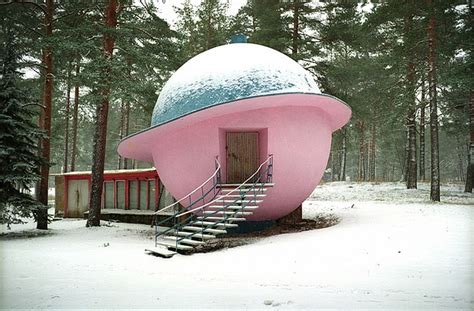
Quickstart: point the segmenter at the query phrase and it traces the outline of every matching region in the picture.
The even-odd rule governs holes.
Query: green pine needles
[[[38,128],[32,121],[34,114],[31,110],[31,100],[28,90],[20,87],[19,83],[21,74],[18,70],[18,62],[13,33],[6,31],[6,40],[0,45],[0,223],[7,224],[8,228],[12,224],[23,223],[25,218],[35,216],[40,209],[47,208],[37,201],[28,193],[32,184],[39,179],[39,167],[43,160],[38,155],[38,142],[42,134]]]

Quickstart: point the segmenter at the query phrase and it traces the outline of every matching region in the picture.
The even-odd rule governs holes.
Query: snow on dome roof
[[[235,43],[217,47],[204,52],[192,58],[176,71],[163,87],[153,111],[151,126],[163,124],[194,112],[214,106],[245,98],[268,95],[292,93],[299,93],[322,94],[310,73],[289,57],[273,49],[259,45],[247,43]]]

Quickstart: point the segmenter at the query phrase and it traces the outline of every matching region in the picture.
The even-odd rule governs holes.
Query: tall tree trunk
[[[91,183],[91,191],[89,207],[89,213],[86,226],[100,226],[101,206],[101,201],[103,186],[103,176],[105,157],[107,123],[111,82],[111,72],[110,63],[112,58],[114,45],[115,41],[113,36],[108,31],[104,36],[103,42],[104,58],[107,63],[103,71],[104,81],[105,85],[101,88],[101,102],[97,108],[97,115],[96,128],[94,136],[93,161]],[[108,28],[115,29],[117,24],[117,5],[116,0],[109,0],[106,7],[105,16],[106,18],[105,23]]]
[[[456,150],[458,158],[458,178],[461,182],[465,182],[464,160],[463,157],[464,153],[464,149],[465,145],[460,142],[459,136],[456,136]]]
[[[471,89],[469,99],[469,118],[470,138],[468,158],[468,164],[466,180],[465,187],[465,192],[469,192],[472,193],[474,186],[474,90]]]
[[[41,149],[41,156],[45,159],[46,163],[43,164],[40,171],[41,179],[39,188],[38,199],[43,205],[48,206],[48,199],[50,148],[51,126],[52,97],[53,87],[53,53],[49,45],[43,49],[43,57],[45,72],[44,84],[43,101],[44,110],[42,110],[42,120],[40,128],[44,130],[46,135],[42,140]],[[51,38],[53,27],[53,0],[46,0],[46,8],[44,16],[45,32],[47,38]],[[37,229],[48,230],[48,209],[46,208],[39,211],[37,217]]]
[[[299,0],[293,0],[293,10],[294,8],[293,15],[293,22],[292,43],[292,55],[293,59],[296,59],[298,52],[298,47],[299,27]]]
[[[371,138],[369,146],[369,180],[371,181],[375,181],[376,177],[376,126],[375,117],[371,125]]]
[[[121,140],[129,135],[129,131],[130,105],[130,101],[128,98],[126,101],[122,101],[121,106],[121,119],[120,138]],[[119,154],[120,167],[123,167],[123,169],[128,169],[129,167],[127,158],[122,158]],[[131,79],[131,70],[132,64],[130,58],[127,58],[127,73],[129,78]]]
[[[77,61],[75,67],[75,76],[76,80],[74,90],[74,95],[75,93],[74,100],[73,112],[72,129],[72,144],[71,165],[70,170],[75,171],[76,160],[77,152],[77,133],[78,117],[79,95],[79,87],[80,89],[78,78],[79,80],[80,66],[80,56],[78,56]]]
[[[334,151],[333,149],[330,153],[331,170],[331,181],[332,183],[335,179],[334,177],[335,165],[334,155]]]
[[[251,25],[252,30],[252,34],[254,34],[257,30],[257,18],[255,12],[255,5],[252,4],[252,10],[251,21],[252,27]]]
[[[409,135],[409,131],[407,126],[405,126],[405,134],[406,138],[405,143],[405,154],[404,167],[402,168],[403,180],[406,184],[407,182],[408,173],[409,161],[409,141],[410,143]]]
[[[120,105],[120,116],[119,133],[119,137],[120,141],[123,139],[124,135],[124,112],[125,110],[124,105],[124,101],[122,98]],[[118,155],[118,159],[117,168],[118,169],[120,170],[122,167],[122,157],[119,153]]]
[[[415,83],[414,79],[415,73],[415,66],[412,61],[408,65],[408,89],[409,107],[407,117],[408,143],[408,151],[407,158],[408,156],[407,167],[407,189],[417,189],[417,182],[418,172],[416,166],[416,121],[415,117],[416,113],[415,99]]]
[[[425,82],[423,78],[422,82],[421,95],[420,121],[419,128],[419,150],[420,148],[419,155],[419,177],[421,181],[426,181],[425,170],[425,121],[426,99],[426,93]]]
[[[211,4],[208,3],[207,11],[208,15],[207,18],[207,27],[206,46],[206,50],[210,49],[211,47],[211,34],[213,25],[212,24],[211,16],[212,12],[211,8]]]
[[[40,101],[44,103],[44,96],[45,90],[44,85],[46,78],[46,69],[44,65],[46,62],[45,57],[45,53],[42,53],[42,57],[41,64],[44,66],[41,66],[40,70],[40,74],[43,85],[42,89],[41,90]],[[38,129],[42,129],[44,125],[44,115],[45,115],[43,106],[41,107],[39,111],[38,120]],[[41,179],[39,179],[35,184],[35,196],[36,200],[40,200],[39,199],[41,184]],[[42,157],[43,137],[40,137],[38,140],[38,155]],[[38,175],[41,176],[41,172],[42,168],[40,165],[37,170]]]
[[[358,178],[357,176],[358,181],[363,181],[365,178],[365,168],[364,170],[365,162],[365,126],[363,121],[357,121],[357,126],[359,130],[359,150],[358,171]]]
[[[130,101],[128,100],[126,101],[125,110],[125,136],[126,138],[129,134],[130,122]],[[124,158],[123,161],[123,167],[124,169],[128,169],[129,167],[129,160],[126,158]]]
[[[347,128],[345,127],[343,127],[342,132],[342,138],[341,165],[340,176],[339,180],[341,181],[345,181],[346,179],[346,164],[347,150],[346,143],[347,145],[346,139],[347,141]]]
[[[385,158],[383,158],[383,162],[382,175],[382,181],[386,182],[386,180],[387,182],[390,176],[389,175],[388,166],[387,162]]]
[[[406,92],[408,108],[407,112],[406,123],[408,134],[408,145],[406,177],[406,183],[407,189],[417,189],[417,179],[418,175],[416,154],[417,156],[416,131],[416,102],[415,79],[415,65],[413,61],[413,42],[412,38],[413,20],[414,15],[413,12],[414,0],[411,0],[409,4],[410,11],[406,19],[405,37],[406,45],[405,51],[409,60],[407,66],[407,77]]]
[[[369,161],[368,166],[368,177],[369,181],[375,181],[376,179],[376,137],[377,133],[378,113],[378,103],[376,102],[373,107],[373,111],[372,120],[370,131],[370,138],[368,154]]]
[[[66,95],[65,116],[64,138],[64,166],[63,171],[64,173],[68,172],[68,165],[69,143],[69,128],[70,110],[71,80],[71,76],[70,63],[68,63],[67,70],[67,86]]]
[[[364,181],[368,181],[369,179],[368,169],[369,155],[368,151],[369,149],[369,144],[366,140],[364,143],[364,154],[363,171],[363,179]]]
[[[439,145],[438,130],[437,97],[437,84],[436,61],[436,54],[435,39],[436,35],[435,22],[434,5],[432,4],[432,0],[427,0],[430,11],[430,16],[428,28],[428,37],[429,59],[428,64],[429,68],[428,73],[429,86],[430,104],[430,126],[431,148],[431,182],[430,199],[433,201],[440,201],[440,182],[439,159]]]

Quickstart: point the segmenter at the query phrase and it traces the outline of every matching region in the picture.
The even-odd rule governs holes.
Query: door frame
[[[263,160],[267,156],[268,152],[268,128],[236,128],[219,128],[219,155],[218,159],[221,164],[221,174],[223,183],[227,183],[227,148],[226,150],[227,142],[227,132],[254,132],[258,133],[258,142],[257,140],[258,148],[258,165],[260,165]]]

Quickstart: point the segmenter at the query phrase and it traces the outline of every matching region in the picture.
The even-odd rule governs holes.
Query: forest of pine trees
[[[140,168],[150,165],[119,157],[116,151],[119,141],[128,135],[148,127],[152,111],[160,89],[173,72],[189,59],[203,51],[228,42],[232,34],[241,33],[247,35],[249,42],[271,47],[292,57],[313,74],[323,92],[336,96],[349,104],[353,112],[352,121],[334,135],[327,176],[333,180],[372,181],[404,181],[408,188],[416,188],[418,181],[431,181],[431,200],[440,201],[440,182],[463,182],[467,192],[472,192],[474,173],[474,150],[473,15],[471,2],[435,0],[414,1],[359,1],[247,0],[234,15],[230,13],[230,2],[222,0],[182,1],[125,1],[121,0],[87,1],[0,1],[0,42],[3,48],[11,48],[14,41],[18,70],[25,74],[18,76],[15,87],[31,93],[25,114],[43,131],[36,140],[37,153],[44,161],[31,157],[37,166],[32,175],[41,177],[37,187],[38,201],[47,206],[48,174],[80,170],[94,170],[91,206],[100,204],[102,169]],[[9,101],[3,97],[10,78],[2,70],[0,115],[8,113]],[[47,216],[44,209],[38,209],[38,228],[47,228]],[[1,52],[0,63],[2,67],[11,66],[13,55]],[[175,17],[164,16],[160,7],[174,5]],[[98,221],[91,212],[88,225],[96,225]],[[3,153],[6,141],[0,140]]]

